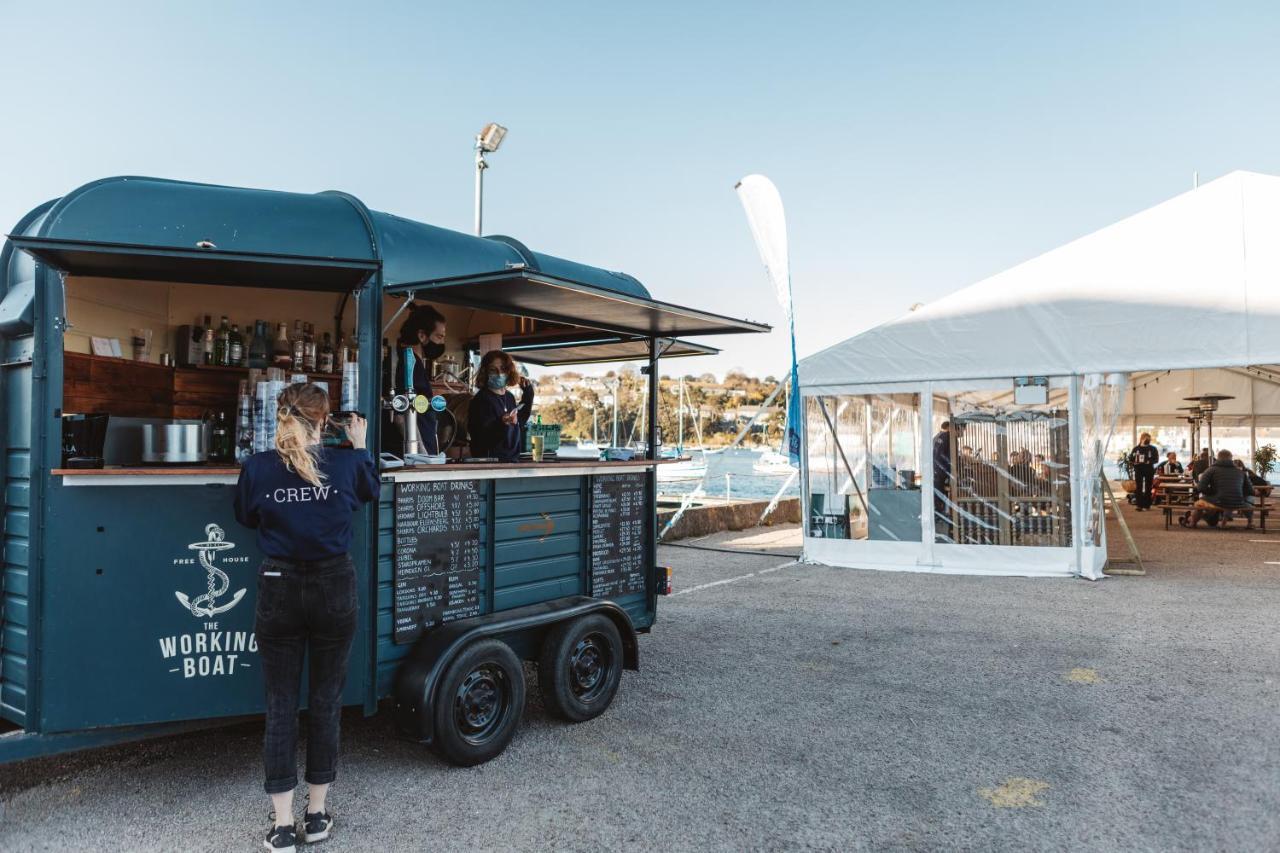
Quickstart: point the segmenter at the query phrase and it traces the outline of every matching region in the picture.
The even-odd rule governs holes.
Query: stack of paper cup
[[[343,364],[343,372],[341,394],[341,411],[358,411],[358,396],[359,366],[358,362],[350,361]]]

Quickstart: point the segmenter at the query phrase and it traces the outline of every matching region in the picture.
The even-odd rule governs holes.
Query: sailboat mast
[[[683,377],[680,377],[678,385],[678,438],[677,447],[679,453],[683,454],[683,424],[684,402],[684,382]]]

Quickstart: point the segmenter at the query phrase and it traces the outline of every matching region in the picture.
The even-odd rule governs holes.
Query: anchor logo
[[[175,595],[181,604],[197,617],[208,617],[231,610],[243,597],[247,590],[243,589],[236,592],[230,602],[219,606],[214,606],[215,600],[226,593],[230,586],[229,576],[213,564],[213,555],[218,552],[235,548],[235,544],[225,541],[225,533],[221,527],[216,524],[208,524],[205,529],[206,541],[193,543],[188,546],[190,550],[199,551],[199,563],[207,572],[207,592],[192,599],[182,592],[175,591]]]

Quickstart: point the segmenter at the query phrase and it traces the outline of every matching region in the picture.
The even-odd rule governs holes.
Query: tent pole
[[[810,480],[808,446],[808,415],[804,396],[798,396],[801,414],[801,442],[800,475],[802,529],[802,543],[801,560],[806,559],[803,547],[804,540],[811,528],[810,485]],[[792,388],[791,393],[800,395],[800,388]]]
[[[921,476],[921,506],[923,558],[924,564],[937,565],[933,547],[936,539],[935,491],[938,485],[934,482],[933,437],[934,422],[933,403],[933,383],[927,381],[923,386],[916,422],[924,428],[918,430]],[[954,482],[956,466],[955,441],[953,428],[951,441],[951,474]]]
[[[1070,460],[1071,507],[1070,512],[1075,575],[1080,576],[1084,575],[1082,562],[1083,546],[1083,486],[1082,482],[1083,464],[1083,442],[1081,438],[1081,376],[1074,375],[1069,378],[1068,387],[1068,428],[1070,447]]]

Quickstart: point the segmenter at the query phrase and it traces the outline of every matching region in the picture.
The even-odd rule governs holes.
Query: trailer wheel
[[[554,714],[572,722],[582,722],[598,716],[609,707],[619,687],[623,662],[623,648],[618,628],[609,617],[599,614],[591,614],[557,626],[549,632],[543,643],[538,666],[538,681],[546,708]]]
[[[500,640],[484,639],[471,643],[450,664],[440,683],[433,711],[435,735],[432,746],[442,758],[458,766],[472,766],[491,760],[505,749],[515,734],[524,705],[525,685],[522,665],[510,648]]]

